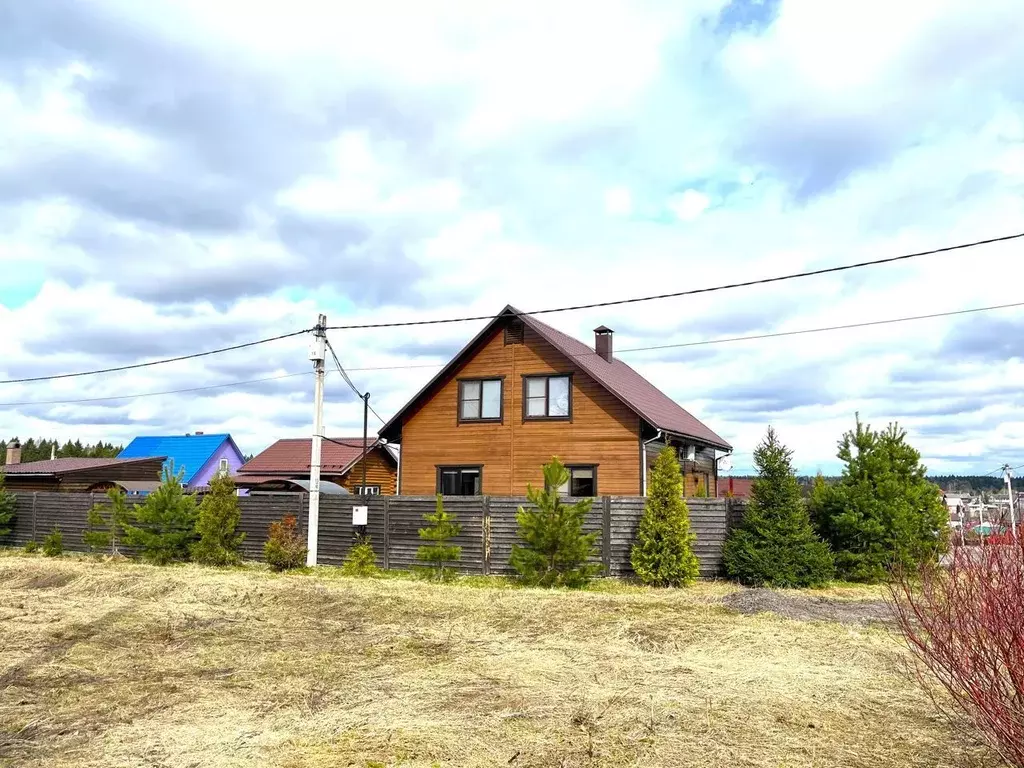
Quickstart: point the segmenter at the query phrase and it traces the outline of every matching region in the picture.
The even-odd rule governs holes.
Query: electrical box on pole
[[[310,346],[310,359],[313,363],[314,371],[314,416],[310,466],[309,509],[307,535],[307,566],[315,566],[317,562],[321,465],[323,430],[323,404],[326,344],[326,316],[320,313],[314,332],[314,336]]]

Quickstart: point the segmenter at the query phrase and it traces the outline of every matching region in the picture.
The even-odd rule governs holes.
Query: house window
[[[524,378],[524,419],[567,419],[571,417],[571,375],[555,375],[553,376],[532,376]]]
[[[229,463],[227,458],[221,458],[219,464],[219,474],[223,476],[229,474]]]
[[[502,416],[502,379],[468,379],[459,381],[459,421],[500,421]]]
[[[368,485],[364,486],[355,486],[354,491],[355,495],[380,495],[380,485]]]
[[[570,475],[569,481],[557,489],[560,495],[574,497],[597,497],[597,465],[575,465],[566,467]]]
[[[438,467],[437,482],[437,492],[443,495],[462,496],[472,496],[481,495],[482,468],[478,466],[467,466],[463,467]]]

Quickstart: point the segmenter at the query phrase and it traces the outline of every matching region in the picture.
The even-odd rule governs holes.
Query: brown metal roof
[[[20,475],[24,474],[41,475],[61,475],[81,471],[105,468],[113,468],[145,462],[164,461],[166,457],[126,458],[62,458],[0,466],[0,470],[8,475]]]
[[[311,438],[280,439],[241,467],[236,478],[239,482],[250,475],[308,476],[310,470]],[[321,472],[326,473],[345,473],[362,455],[363,440],[361,436],[355,438],[349,437],[325,439],[322,443],[321,458]],[[368,439],[368,451],[373,449],[380,441],[371,435]]]
[[[624,362],[614,357],[609,363],[587,345],[568,335],[528,315],[521,315],[523,322],[562,353],[570,358],[593,378],[654,427],[682,436],[692,437],[710,445],[725,450],[732,450],[727,442]]]
[[[479,333],[411,400],[379,431],[382,437],[397,442],[403,415],[461,362],[462,358],[472,349],[504,318],[517,316],[530,328],[572,361],[653,427],[679,436],[688,437],[723,450],[731,450],[732,446],[624,362],[614,357],[611,362],[606,361],[589,346],[519,310],[509,304]]]

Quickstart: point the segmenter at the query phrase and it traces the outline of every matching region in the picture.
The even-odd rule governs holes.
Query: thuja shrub
[[[299,568],[305,565],[307,550],[305,543],[298,531],[296,516],[289,515],[270,524],[268,531],[268,539],[264,545],[264,556],[273,571],[282,571]]]
[[[889,590],[897,624],[912,654],[914,673],[937,707],[965,732],[977,733],[1010,765],[1024,768],[1024,543],[1018,538],[1000,537],[975,547],[959,547],[952,550],[947,570],[930,563],[897,574]],[[936,684],[949,693],[946,697],[936,690]]]

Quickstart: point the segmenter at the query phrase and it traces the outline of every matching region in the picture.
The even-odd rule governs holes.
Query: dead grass
[[[897,645],[885,629],[737,614],[720,603],[736,587],[711,582],[688,590],[660,591],[610,584],[585,594],[511,589],[477,580],[472,588],[396,580],[352,580],[334,574],[277,576],[254,569],[217,571],[190,566],[160,569],[137,564],[0,556],[0,759],[0,765],[64,767],[111,766],[405,766],[412,768],[439,766],[977,766],[984,756],[955,742],[918,691],[896,669]]]

